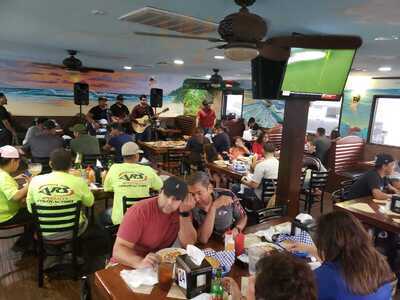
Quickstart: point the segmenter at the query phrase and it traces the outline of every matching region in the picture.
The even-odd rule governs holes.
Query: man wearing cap
[[[43,125],[47,118],[40,117],[36,119],[35,120],[34,125],[28,128],[25,137],[23,141],[23,145],[24,144],[28,143],[33,136],[36,136],[41,134],[43,129]]]
[[[57,135],[56,126],[55,122],[51,120],[44,121],[42,133],[40,135],[34,136],[22,147],[23,152],[30,151],[32,156],[33,160],[37,158],[38,159],[49,158],[51,152],[59,148],[63,148],[64,142],[62,138]]]
[[[351,199],[369,196],[373,196],[375,200],[376,199],[381,200],[385,200],[390,199],[392,193],[399,193],[399,191],[392,186],[388,181],[387,176],[393,175],[395,164],[394,158],[389,154],[383,154],[385,153],[376,155],[375,168],[367,172],[360,177],[351,187],[346,198]]]
[[[142,198],[150,196],[150,189],[158,191],[160,190],[163,184],[162,180],[157,174],[155,170],[148,166],[138,164],[139,158],[139,154],[142,153],[137,144],[133,142],[127,142],[122,147],[121,152],[123,159],[123,163],[112,165],[106,176],[104,183],[104,190],[108,192],[114,192],[113,208],[108,211],[104,217],[102,223],[105,224],[120,224],[123,216],[123,211],[122,198],[125,196],[131,198]]]
[[[216,116],[215,112],[211,107],[207,100],[202,101],[202,108],[198,111],[196,121],[196,127],[200,127],[204,130],[205,134],[211,134],[216,122]]]
[[[169,247],[178,239],[182,247],[186,247],[187,244],[193,241],[187,238],[193,236],[193,228],[187,225],[191,222],[188,216],[191,205],[188,205],[188,188],[185,182],[176,177],[170,177],[164,183],[164,185],[158,197],[151,198],[140,202],[133,207],[129,208],[123,219],[119,229],[113,250],[113,257],[111,261],[118,263],[134,268],[154,268],[162,259],[155,253],[159,250]]]
[[[124,144],[133,140],[132,136],[125,133],[124,129],[121,124],[115,123],[111,125],[111,127],[110,138],[106,145],[102,146],[105,151],[110,151],[114,150],[116,155],[115,160],[115,162],[119,163],[123,161],[122,155],[121,153],[121,149]]]
[[[141,95],[139,98],[139,104],[136,105],[133,109],[131,113],[131,118],[133,123],[141,123],[136,119],[139,119],[145,116],[147,116],[150,118],[154,117],[154,112],[151,106],[148,105],[146,95]],[[150,126],[148,126],[143,133],[136,133],[136,140],[139,141],[149,141],[151,138],[151,130]]]
[[[113,121],[116,122],[120,123],[126,120],[126,119],[129,115],[129,110],[127,106],[125,105],[124,104],[124,99],[123,95],[118,95],[116,98],[116,103],[111,106],[110,109],[112,116]]]
[[[76,154],[80,153],[84,155],[100,155],[100,148],[99,143],[97,138],[92,136],[88,134],[87,128],[82,124],[77,124],[70,128],[70,131],[73,132],[75,138],[70,142],[71,151]]]
[[[87,114],[86,117],[87,122],[91,125],[91,127],[95,130],[99,129],[101,126],[99,121],[102,120],[107,120],[107,122],[110,122],[110,114],[108,108],[108,99],[105,97],[99,97],[98,100],[98,105],[91,108]]]
[[[50,165],[52,169],[51,173],[34,177],[29,186],[27,198],[27,207],[29,211],[32,211],[32,203],[43,206],[54,206],[69,205],[77,202],[81,202],[83,206],[89,207],[93,205],[94,201],[94,196],[90,190],[86,182],[83,178],[68,173],[71,167],[72,161],[71,153],[63,149],[57,149],[51,153],[50,160]],[[69,231],[55,234],[47,233],[45,238],[52,239],[70,238],[73,234]],[[81,212],[79,224],[80,224],[79,233],[80,235],[87,229],[88,221],[83,212]]]

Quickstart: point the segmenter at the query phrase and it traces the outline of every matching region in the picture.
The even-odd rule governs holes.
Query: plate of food
[[[207,256],[206,255],[205,259],[212,267],[214,269],[218,269],[221,265],[221,264],[215,257]]]
[[[186,250],[185,250],[181,248],[164,248],[166,249],[159,250],[156,254],[160,256],[162,261],[162,262],[166,262],[175,263],[178,256],[186,254]]]

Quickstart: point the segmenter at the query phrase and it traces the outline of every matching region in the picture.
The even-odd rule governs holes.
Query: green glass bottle
[[[210,293],[212,297],[212,300],[223,300],[224,291],[222,283],[222,271],[219,267],[216,272],[215,276],[212,282],[211,288],[211,292]]]

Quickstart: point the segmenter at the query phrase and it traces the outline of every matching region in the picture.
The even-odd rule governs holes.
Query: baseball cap
[[[382,154],[377,154],[375,160],[375,166],[378,167],[388,164],[394,161],[394,160],[393,156],[389,154],[381,153]]]
[[[203,100],[202,102],[202,106],[203,105],[205,106],[210,105],[209,101],[205,100]]]
[[[104,96],[100,96],[98,99],[98,101],[108,101],[108,98]]]
[[[173,176],[168,178],[168,179],[164,181],[163,190],[164,194],[168,197],[174,196],[177,200],[184,200],[186,197],[188,193],[188,187],[186,183],[182,180],[177,177]]]
[[[123,101],[124,100],[124,96],[122,94],[118,94],[120,95],[117,95],[116,100],[120,100]]]
[[[121,151],[122,156],[129,156],[141,153],[143,153],[143,152],[136,143],[132,142],[127,142],[122,146]]]
[[[54,121],[50,120],[46,120],[43,124],[43,127],[46,129],[53,129],[57,127],[57,125]]]
[[[0,157],[4,158],[8,158],[15,159],[20,157],[18,150],[14,147],[9,145],[7,145],[0,148]]]
[[[86,133],[87,131],[87,130],[84,124],[75,124],[74,126],[69,128],[70,131],[75,132],[82,133]]]

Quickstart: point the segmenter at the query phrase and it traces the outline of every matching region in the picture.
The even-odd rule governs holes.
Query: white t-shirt
[[[242,137],[244,141],[250,141],[250,143],[253,139],[252,131],[251,129],[247,129],[249,130],[245,130],[243,133],[243,136]]]
[[[255,191],[256,194],[259,199],[261,199],[262,190],[262,186],[261,185],[262,179],[277,179],[278,177],[279,165],[279,160],[274,157],[271,157],[264,160],[256,165],[254,173],[251,180],[259,184],[259,186]]]

